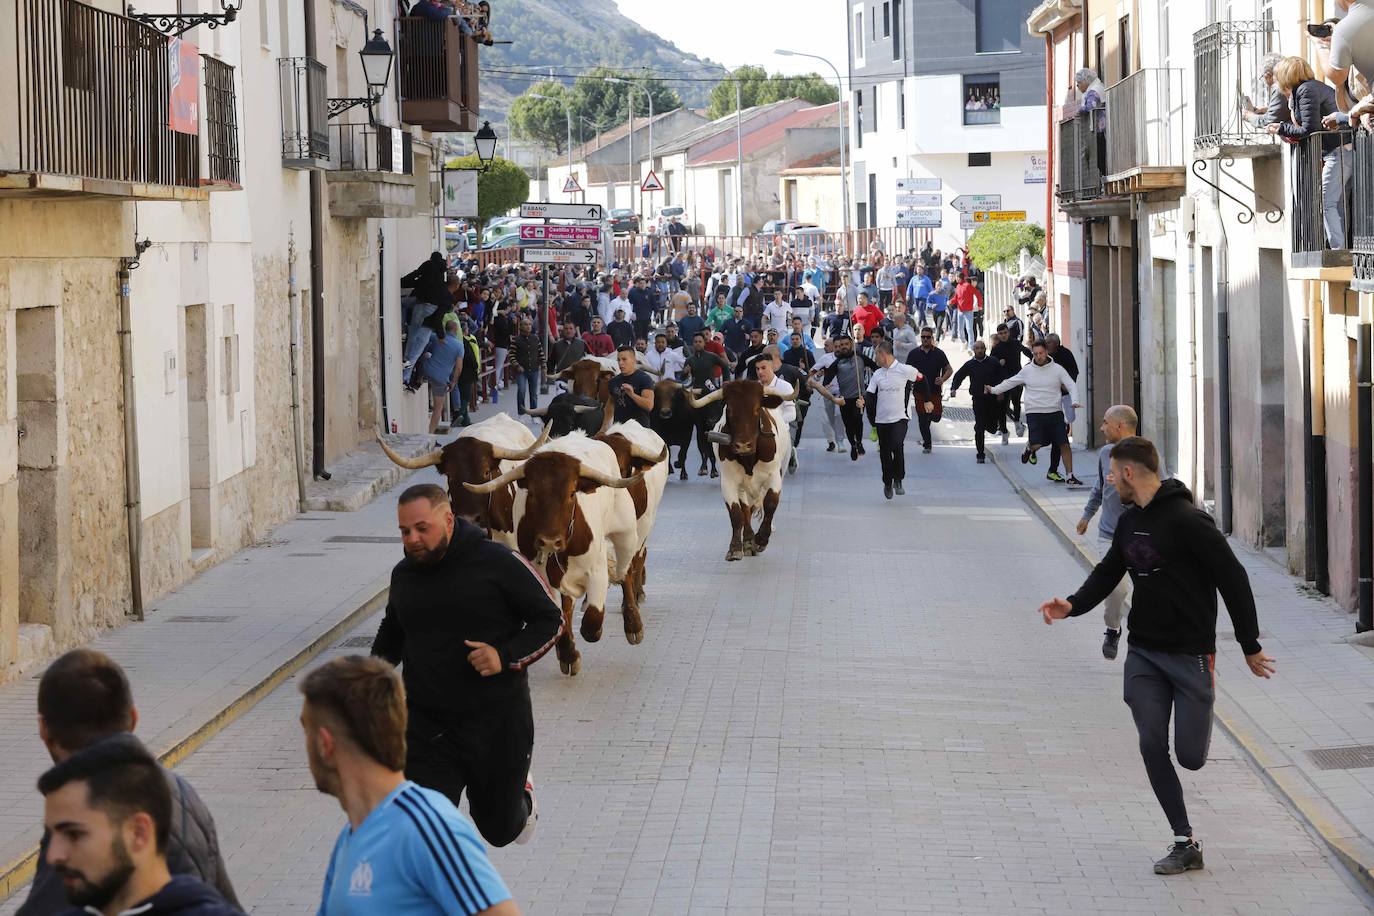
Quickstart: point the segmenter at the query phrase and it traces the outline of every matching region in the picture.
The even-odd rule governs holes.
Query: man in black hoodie
[[[951,397],[957,391],[965,378],[969,379],[973,406],[976,455],[976,463],[985,463],[985,434],[996,429],[999,419],[1004,419],[1005,414],[1001,406],[1004,395],[986,394],[987,389],[1000,383],[1006,378],[1005,371],[999,361],[988,356],[986,345],[982,340],[975,340],[972,349],[972,355],[954,375],[951,384]]]
[[[393,570],[387,608],[371,653],[401,666],[408,710],[406,774],[416,784],[442,792],[457,806],[466,788],[472,819],[488,843],[497,847],[532,837],[537,818],[529,767],[533,738],[533,717],[526,669],[551,649],[562,628],[561,604],[532,567],[518,553],[487,539],[481,529],[453,515],[447,492],[433,484],[410,486],[399,498],[398,521],[406,556]]]
[[[1168,724],[1173,714],[1174,744],[1179,763],[1192,771],[1206,763],[1212,725],[1215,682],[1216,596],[1220,590],[1251,672],[1268,679],[1275,670],[1274,660],[1262,651],[1254,601],[1246,572],[1209,516],[1193,505],[1191,493],[1178,480],[1159,480],[1159,455],[1150,440],[1134,436],[1122,439],[1111,451],[1111,478],[1123,503],[1132,506],[1119,519],[1110,549],[1077,592],[1066,599],[1052,598],[1039,607],[1045,623],[1088,613],[1111,593],[1125,573],[1130,574],[1135,591],[1127,623],[1129,632],[1123,699],[1131,708],[1148,777],[1174,833],[1170,852],[1154,866],[1156,874],[1171,875],[1203,867],[1202,851],[1189,822],[1181,785],[1169,756]]]
[[[56,765],[97,742],[125,743],[139,752],[147,753],[133,733],[139,718],[125,670],[103,653],[85,648],[69,651],[50,664],[39,681],[37,696],[39,734]],[[220,853],[214,819],[194,788],[171,770],[162,769],[171,798],[172,823],[165,847],[165,862],[174,875],[190,875],[215,888],[223,899],[236,907],[238,902]],[[29,893],[15,916],[51,916],[68,908],[62,877],[47,860],[51,834],[45,831],[40,846],[36,871]]]

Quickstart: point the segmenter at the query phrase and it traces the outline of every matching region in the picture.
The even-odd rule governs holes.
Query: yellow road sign
[[[975,223],[1006,221],[1026,221],[1027,215],[1026,211],[1000,211],[975,211],[972,216]]]

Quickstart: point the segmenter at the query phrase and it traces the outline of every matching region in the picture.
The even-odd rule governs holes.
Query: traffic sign
[[[965,194],[957,197],[950,201],[950,206],[954,209],[961,212],[988,211],[1001,210],[1001,194],[989,194],[973,195]]]
[[[896,196],[896,205],[900,208],[940,208],[942,200],[942,195],[938,193],[899,192]]]
[[[585,242],[599,243],[601,239],[601,228],[596,226],[538,225],[534,224],[520,225],[520,236],[522,240]]]
[[[592,264],[596,262],[597,250],[589,248],[519,248],[519,260],[532,264]]]
[[[941,228],[943,221],[942,214],[937,204],[936,208],[898,210],[896,214],[896,226],[902,228]]]
[[[653,170],[650,170],[643,180],[640,191],[643,193],[664,191],[664,187]]]
[[[905,177],[896,179],[896,188],[898,193],[907,192],[939,192],[942,188],[942,179],[935,177],[927,177],[919,178]]]
[[[1007,211],[996,210],[992,211],[973,211],[974,223],[1009,221],[1025,221],[1027,217],[1027,211]]]
[[[580,204],[541,202],[530,201],[520,204],[520,218],[572,219],[579,220],[600,220],[602,216],[602,207],[598,204]]]
[[[975,227],[974,214],[971,212],[961,212],[959,216],[960,219],[959,228],[963,230],[974,229]]]
[[[574,193],[582,191],[582,189],[575,174],[570,173],[563,184],[563,193]]]

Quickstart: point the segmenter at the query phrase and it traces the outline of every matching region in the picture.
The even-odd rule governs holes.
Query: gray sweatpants
[[[1132,591],[1132,582],[1129,575],[1123,575],[1120,581],[1110,594],[1104,603],[1104,614],[1106,626],[1111,629],[1120,630],[1125,616],[1125,603]],[[1102,537],[1099,530],[1099,536],[1096,542],[1096,551],[1095,562],[1100,562],[1110,549],[1112,544],[1111,539]]]
[[[1151,785],[1175,835],[1181,837],[1192,837],[1181,785],[1170,757],[1168,728],[1171,715],[1174,721],[1174,752],[1180,765],[1190,770],[1199,770],[1206,763],[1210,741],[1215,693],[1214,655],[1190,655],[1160,652],[1130,645],[1124,667],[1124,700],[1131,710],[1138,733],[1140,750]]]

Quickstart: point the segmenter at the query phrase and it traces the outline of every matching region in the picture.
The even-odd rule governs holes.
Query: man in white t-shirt
[[[933,410],[931,394],[924,377],[915,367],[896,361],[891,342],[883,339],[875,346],[875,358],[879,368],[873,372],[866,389],[870,402],[860,399],[860,408],[869,408],[869,417],[877,432],[885,498],[892,499],[894,494],[904,495],[903,483],[905,471],[904,443],[910,418],[910,404],[915,386],[914,396],[924,399],[926,410]]]
[[[685,358],[681,348],[668,348],[666,334],[656,334],[653,347],[648,349],[643,355],[643,360],[646,370],[657,379],[676,379],[685,365]]]
[[[757,357],[754,364],[757,380],[763,385],[765,392],[789,397],[795,390],[789,382],[776,375],[777,353],[775,349],[770,347]],[[786,430],[778,430],[776,437],[779,449],[786,449],[790,452],[784,465],[789,474],[794,473],[797,467],[796,451],[790,446],[795,437],[797,418],[797,410],[794,400],[786,400],[776,410],[776,416],[786,426]]]
[[[828,397],[822,397],[821,401],[824,430],[828,443],[826,451],[833,453],[836,449],[835,424],[836,420],[835,403]],[[835,360],[835,340],[826,336],[823,340],[823,352],[817,354],[811,373],[812,378],[819,384],[824,372]],[[839,396],[838,382],[832,382],[827,392],[832,396]]]
[[[780,338],[790,331],[790,323],[791,311],[788,303],[783,300],[783,292],[775,289],[773,301],[768,304],[764,310],[763,317],[765,330],[776,330]]]

